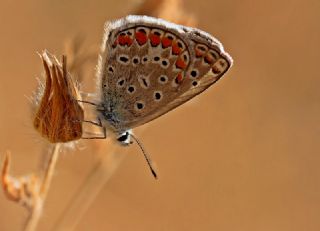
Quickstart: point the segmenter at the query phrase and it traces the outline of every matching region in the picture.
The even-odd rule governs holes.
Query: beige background
[[[157,181],[153,180],[138,149],[132,146],[122,164],[100,193],[82,219],[76,230],[118,230],[189,231],[193,230],[240,231],[320,231],[320,141],[320,77],[318,68],[320,59],[320,0],[256,1],[249,0],[237,1],[199,1],[186,0],[185,7],[196,15],[200,28],[211,33],[221,40],[234,59],[235,64],[231,71],[211,89],[187,104],[141,128],[136,131],[156,163],[161,179]],[[0,0],[0,159],[7,149],[11,150],[13,158],[13,174],[20,175],[35,171],[38,167],[41,151],[45,142],[32,130],[30,105],[26,96],[30,96],[37,84],[36,78],[42,71],[41,62],[36,52],[46,48],[58,55],[63,54],[63,41],[79,32],[86,36],[85,46],[100,45],[104,20],[124,16],[133,6],[130,0],[104,1],[83,1],[41,0],[20,1]],[[95,153],[90,151],[90,142],[82,142],[79,150],[69,150],[62,153],[44,211],[39,230],[49,230],[57,219],[96,160]],[[19,231],[27,215],[26,209],[6,199],[1,190],[0,195],[0,231]],[[93,78],[93,65],[88,79]]]

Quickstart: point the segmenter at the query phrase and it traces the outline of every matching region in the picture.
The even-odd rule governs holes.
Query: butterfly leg
[[[82,139],[106,139],[107,138],[106,133],[106,128],[104,127],[102,127],[103,131],[103,136],[98,136],[86,137],[82,137]]]
[[[95,103],[89,101],[81,100],[75,100],[78,102],[84,103],[96,106],[98,107],[99,105]]]
[[[91,124],[99,127],[103,127],[102,123],[100,118],[98,116],[98,122],[96,122],[88,120],[83,120],[82,122],[90,123]]]

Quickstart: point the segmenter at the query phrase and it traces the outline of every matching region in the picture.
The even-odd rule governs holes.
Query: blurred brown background
[[[212,88],[190,102],[136,131],[156,163],[161,178],[157,182],[151,176],[140,152],[135,146],[131,147],[124,161],[94,201],[75,230],[118,230],[189,231],[193,230],[242,231],[320,231],[320,141],[320,77],[318,68],[320,57],[320,0],[260,1],[245,0],[241,1],[199,1],[185,0],[185,9],[196,16],[200,28],[216,36],[236,61],[231,71]],[[42,1],[38,0],[20,1],[0,0],[0,160],[6,150],[11,150],[13,159],[13,174],[22,175],[37,170],[45,142],[32,130],[30,105],[26,96],[30,96],[37,86],[36,78],[43,71],[37,52],[46,48],[58,56],[64,52],[64,41],[78,33],[85,35],[85,46],[90,47],[100,45],[104,22],[109,19],[118,18],[125,15],[135,7],[131,0],[98,0]],[[79,143],[79,150],[62,152],[39,226],[39,230],[50,230],[96,160],[95,154],[90,147],[90,142]],[[0,231],[19,231],[28,213],[24,208],[6,199],[1,189],[0,196]],[[85,79],[94,79],[94,63]],[[91,89],[84,85],[84,90]]]

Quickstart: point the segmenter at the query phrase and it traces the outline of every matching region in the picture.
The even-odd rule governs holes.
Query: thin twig
[[[49,160],[46,168],[44,172],[44,176],[40,187],[39,196],[35,199],[33,207],[28,218],[27,219],[26,224],[24,230],[27,231],[32,231],[36,230],[37,224],[38,226],[40,216],[41,216],[43,205],[45,201],[46,197],[52,181],[52,179],[57,161],[61,144],[58,143],[53,146]]]

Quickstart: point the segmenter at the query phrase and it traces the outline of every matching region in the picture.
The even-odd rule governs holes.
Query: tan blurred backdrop
[[[157,182],[152,178],[140,152],[135,146],[131,147],[124,161],[96,198],[75,230],[186,231],[196,230],[239,231],[320,231],[320,141],[320,77],[318,68],[320,59],[320,0],[220,1],[199,1],[185,0],[185,8],[196,16],[200,28],[212,34],[222,41],[226,49],[234,58],[235,64],[231,71],[212,88],[190,102],[136,131],[156,163],[160,178]],[[13,159],[13,174],[20,175],[35,171],[38,167],[45,142],[32,130],[30,106],[27,98],[37,86],[36,78],[42,71],[41,62],[36,52],[46,48],[56,55],[63,54],[65,40],[79,33],[86,37],[85,47],[100,46],[104,21],[126,15],[135,5],[129,0],[98,0],[42,1],[38,0],[22,1],[0,0],[0,161],[6,150],[11,150]],[[39,230],[50,230],[88,173],[96,159],[88,142],[81,142],[78,150],[62,152],[39,226]],[[1,189],[0,194],[0,231],[19,231],[27,216],[26,209],[6,199]],[[94,80],[94,63],[85,78]],[[91,87],[84,86],[85,91]]]

